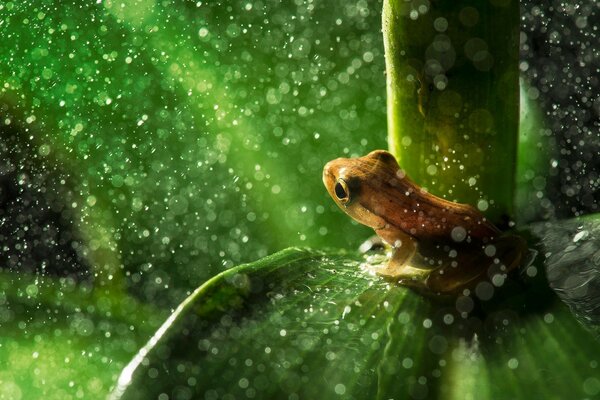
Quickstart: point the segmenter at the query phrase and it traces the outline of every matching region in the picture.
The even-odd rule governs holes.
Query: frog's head
[[[363,157],[355,158],[339,158],[331,161],[325,165],[323,172],[323,182],[331,197],[341,209],[357,221],[374,229],[382,229],[386,224],[386,220],[382,217],[386,214],[383,206],[381,192],[385,190],[383,185],[391,179],[398,179],[399,166],[392,154],[382,150],[376,150]]]

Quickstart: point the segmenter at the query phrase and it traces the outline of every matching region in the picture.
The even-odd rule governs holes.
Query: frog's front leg
[[[379,275],[404,281],[422,281],[428,276],[431,271],[420,268],[420,257],[418,251],[418,244],[415,239],[401,231],[388,227],[382,229],[376,230],[377,235],[393,247],[391,257],[385,266],[381,266],[373,267],[372,270]]]

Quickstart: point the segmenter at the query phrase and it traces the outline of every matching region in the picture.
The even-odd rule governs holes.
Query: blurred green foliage
[[[123,277],[143,299],[162,305],[175,305],[187,291],[220,270],[290,245],[355,246],[361,239],[358,228],[345,224],[343,233],[336,229],[345,218],[333,209],[320,182],[322,164],[335,156],[361,153],[385,146],[385,104],[379,4],[329,4],[262,2],[184,3],[133,1],[63,7],[56,3],[2,3],[4,26],[14,44],[3,51],[0,73],[5,83],[1,96],[10,107],[2,112],[21,130],[21,145],[30,149],[29,157],[55,157],[74,179],[78,217],[72,224],[87,235],[89,256],[106,248],[111,254],[93,265],[99,281]],[[28,159],[16,161],[21,168],[27,167]]]
[[[103,330],[88,312],[98,309],[97,298],[114,299],[116,308],[132,294],[139,300],[159,308],[127,321],[138,347],[168,310],[209,277],[238,263],[250,261],[291,245],[355,247],[369,234],[367,229],[350,223],[328,198],[321,184],[321,168],[328,159],[343,155],[359,155],[385,146],[385,80],[380,28],[380,3],[243,1],[224,2],[110,1],[101,3],[0,2],[0,11],[6,43],[0,54],[0,79],[1,141],[7,144],[8,169],[27,178],[46,177],[37,187],[19,179],[20,183],[53,198],[54,207],[73,231],[88,279],[74,283],[90,285],[90,294],[73,299],[73,309],[58,308],[52,298],[33,298],[31,307],[56,318],[27,317],[20,305],[26,297],[16,283],[61,293],[70,287],[54,276],[65,273],[34,264],[34,274],[24,274],[22,265],[5,266],[6,297],[3,301],[3,361],[13,365],[2,378],[3,394],[11,398],[52,397],[58,398],[93,397],[106,390],[137,346],[122,347],[119,324],[110,311],[100,313],[110,326]],[[70,323],[82,314],[93,328],[85,338]],[[34,358],[31,341],[47,343],[54,350],[46,356]],[[85,354],[94,360],[73,363],[65,361],[69,354]],[[102,389],[96,391],[93,383],[85,376],[100,380]],[[51,372],[63,366],[62,378]],[[51,276],[38,282],[39,275]]]

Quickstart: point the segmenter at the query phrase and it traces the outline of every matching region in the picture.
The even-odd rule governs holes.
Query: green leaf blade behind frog
[[[438,196],[470,204],[485,203],[485,215],[497,225],[514,216],[513,198],[519,124],[519,1],[507,2],[461,0],[427,2],[426,13],[416,13],[416,6],[404,1],[385,0],[383,6],[382,22],[386,64],[389,150],[398,158],[403,167],[416,182]],[[486,52],[477,52],[481,59],[475,59],[471,50],[474,43]],[[464,15],[476,15],[475,20]]]

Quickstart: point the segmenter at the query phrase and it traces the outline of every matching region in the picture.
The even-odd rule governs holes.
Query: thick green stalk
[[[517,0],[438,0],[424,1],[385,0],[383,10],[383,30],[386,55],[388,107],[388,129],[389,147],[410,177],[433,193],[448,199],[475,205],[496,223],[506,222],[512,215],[519,118],[518,62],[519,26],[519,5]]]

